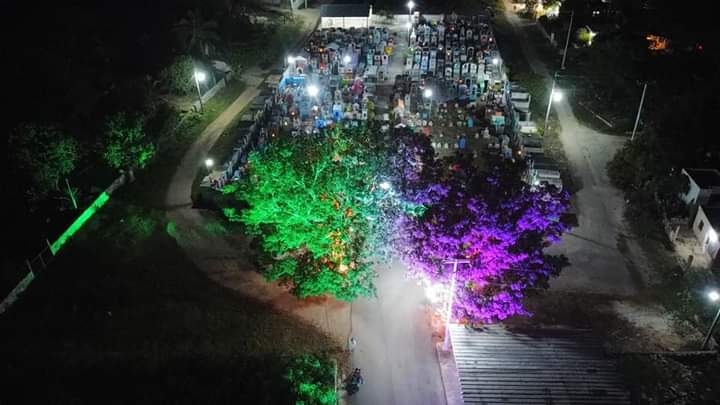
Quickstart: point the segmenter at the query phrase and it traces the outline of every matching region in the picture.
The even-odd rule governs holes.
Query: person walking
[[[349,350],[351,353],[354,352],[356,345],[357,347],[357,342],[356,338],[352,337],[350,337],[348,343]]]

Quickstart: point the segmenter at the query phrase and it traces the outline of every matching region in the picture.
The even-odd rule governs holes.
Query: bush
[[[296,405],[328,405],[335,404],[337,400],[335,388],[335,379],[333,366],[328,358],[321,358],[314,355],[304,355],[294,359],[289,367],[285,378],[290,382],[292,391],[296,396]]]
[[[176,95],[188,95],[193,89],[194,83],[193,78],[194,66],[192,58],[186,55],[175,57],[171,65],[162,70],[159,75],[159,80],[163,90]]]

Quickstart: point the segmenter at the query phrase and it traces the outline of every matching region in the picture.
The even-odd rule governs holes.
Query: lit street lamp
[[[552,85],[545,117],[544,129],[543,136],[547,132],[548,128],[548,121],[552,103],[561,101],[563,97],[562,92],[556,89],[557,71],[553,77]]]
[[[701,347],[701,350],[705,350],[711,338],[720,318],[720,306],[716,315],[706,335]],[[720,301],[720,294],[717,290],[713,290],[708,293],[708,299],[714,303]]]
[[[316,97],[319,93],[319,88],[315,85],[309,85],[307,88],[308,95],[312,97]]]
[[[291,64],[295,63],[296,58],[292,56],[288,56],[287,59],[288,66],[289,65],[293,65]]]
[[[204,72],[195,70],[193,75],[195,80],[197,90],[198,94],[200,108],[200,112],[203,113],[204,108],[202,98],[202,96],[199,83],[205,81],[206,79],[206,75]]]
[[[496,57],[492,59],[492,64],[494,65],[498,65],[499,63],[499,59]]]
[[[214,162],[212,158],[207,158],[205,161],[205,165],[208,170],[211,169],[214,164]]]
[[[379,184],[379,186],[380,188],[386,191],[390,190],[392,186],[391,185],[388,181],[384,181]]]
[[[428,99],[431,99],[433,94],[432,90],[430,89],[425,89],[423,93],[423,96]]]
[[[408,15],[410,23],[412,20],[412,11],[415,6],[415,3],[411,0],[409,2],[408,0],[407,6],[409,10],[409,14]]]
[[[343,57],[343,61],[345,65],[351,64],[350,63],[352,59],[350,55],[346,55]]]

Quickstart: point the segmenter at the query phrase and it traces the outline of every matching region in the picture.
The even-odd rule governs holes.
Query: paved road
[[[554,104],[562,129],[560,136],[573,175],[581,188],[574,197],[574,204],[578,212],[579,226],[564,236],[561,243],[548,249],[549,253],[563,253],[569,257],[571,265],[563,271],[559,277],[551,281],[551,288],[558,290],[580,291],[624,295],[633,295],[639,286],[635,285],[626,259],[617,247],[620,233],[628,234],[623,220],[624,202],[622,193],[610,185],[605,169],[606,163],[623,144],[627,138],[608,135],[593,130],[578,123],[567,100]],[[511,24],[529,64],[535,73],[549,77],[551,74],[539,58],[525,30],[529,23],[522,20],[513,12],[506,10],[505,15]],[[641,267],[644,262],[635,245],[630,241],[635,267]],[[510,10],[509,0],[505,0],[506,9]]]

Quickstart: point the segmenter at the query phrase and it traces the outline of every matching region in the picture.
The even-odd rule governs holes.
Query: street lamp
[[[343,61],[345,65],[349,64],[350,63],[352,59],[350,55],[346,55],[343,57]]]
[[[205,161],[205,165],[208,170],[211,169],[214,164],[214,162],[212,158],[207,158]]]
[[[450,324],[452,317],[452,311],[454,302],[455,294],[456,276],[458,264],[468,264],[471,262],[466,259],[460,259],[456,258],[444,261],[444,264],[453,264],[453,271],[451,281],[449,303],[448,301],[447,312],[446,327],[443,346],[443,351],[448,351],[450,342],[449,331]]]
[[[411,0],[409,2],[408,0],[407,6],[409,10],[408,18],[410,22],[411,20],[412,22],[412,11],[415,6],[415,3]]]
[[[288,55],[287,60],[288,65],[292,65],[294,62],[295,64],[296,58],[293,56],[289,56]]]
[[[557,71],[553,77],[552,85],[545,117],[544,129],[543,136],[547,132],[549,116],[552,103],[561,101],[563,97],[562,92],[555,89],[556,85],[557,75]]]
[[[312,97],[316,97],[319,93],[319,88],[315,85],[309,85],[307,88],[308,95]]]
[[[195,80],[197,90],[198,94],[200,108],[200,112],[203,113],[204,108],[202,98],[202,96],[199,84],[200,82],[204,82],[206,80],[206,76],[205,72],[195,70],[193,75]]]
[[[496,57],[492,59],[492,64],[494,65],[498,65],[499,63],[499,59]]]
[[[408,46],[410,46],[410,40],[411,34],[412,24],[409,20],[405,25],[407,29],[408,41]]]
[[[720,318],[720,306],[716,315],[706,335],[701,347],[701,350],[705,350],[716,327]],[[717,290],[713,290],[708,293],[708,298],[712,303],[717,302],[720,298],[720,294]]]
[[[433,93],[431,89],[425,89],[423,93],[423,96],[428,99],[432,98]]]
[[[565,70],[565,64],[567,53],[569,43],[570,35],[572,31],[572,27],[574,15],[574,11],[575,10],[571,11],[571,15],[569,25],[566,41],[563,53],[563,55],[561,63],[561,70]]]
[[[386,191],[390,190],[392,186],[388,181],[384,181],[379,184],[379,186],[380,188]]]

